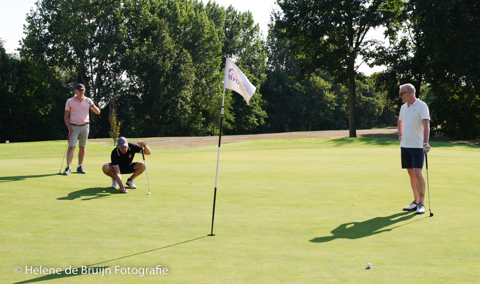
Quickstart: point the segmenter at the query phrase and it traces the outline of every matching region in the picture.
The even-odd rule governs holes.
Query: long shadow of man
[[[52,176],[56,176],[58,174],[45,174],[41,175],[33,175],[15,176],[8,176],[0,177],[0,183],[7,182],[12,182],[21,181],[33,178],[39,178]]]
[[[90,200],[109,196],[113,194],[116,194],[120,192],[116,189],[110,187],[104,188],[106,187],[96,187],[94,188],[89,188],[83,189],[69,193],[68,196],[64,197],[57,198],[57,200],[73,200],[78,198],[87,197],[82,199],[83,200]]]
[[[333,230],[331,232],[332,236],[318,237],[309,241],[311,242],[318,243],[322,243],[342,238],[349,239],[357,239],[370,236],[381,233],[385,232],[390,231],[395,228],[383,229],[394,224],[413,218],[416,214],[408,212],[402,212],[389,216],[381,217],[377,217],[361,222],[351,222],[342,224]]]

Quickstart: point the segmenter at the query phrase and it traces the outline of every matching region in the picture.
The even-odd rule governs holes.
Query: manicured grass
[[[423,215],[402,212],[401,208],[413,201],[407,173],[400,168],[399,146],[397,140],[366,138],[268,140],[237,143],[223,145],[221,150],[214,232],[217,236],[207,237],[210,232],[217,152],[217,147],[156,149],[146,158],[152,195],[147,196],[147,182],[145,174],[136,179],[137,188],[124,195],[109,187],[111,182],[101,171],[101,166],[108,161],[113,146],[89,144],[84,165],[87,174],[58,175],[65,148],[65,141],[0,144],[0,245],[0,283],[31,282],[74,283],[399,283],[474,283],[480,279],[480,240],[478,200],[480,179],[480,147],[433,142],[429,160],[429,183],[433,216]],[[141,276],[141,268],[153,268],[159,265],[169,273]],[[61,268],[61,274],[35,274],[27,268]],[[77,275],[65,273],[65,268],[79,268]],[[130,269],[134,274],[122,274],[119,268]],[[92,269],[88,275],[82,272],[82,266]],[[13,271],[17,266],[23,270],[19,275]],[[142,156],[137,154],[135,161],[142,161]],[[372,263],[372,269],[365,269],[367,263]]]

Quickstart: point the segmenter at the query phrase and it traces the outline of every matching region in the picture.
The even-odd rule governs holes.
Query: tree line
[[[27,16],[27,22],[18,55],[9,55],[0,43],[0,141],[31,141],[65,139],[68,133],[63,121],[65,101],[71,97],[76,83],[82,83],[87,87],[86,96],[92,98],[103,110],[100,116],[91,115],[91,137],[109,137],[112,132],[112,114],[119,123],[121,135],[129,137],[186,136],[218,135],[225,60],[230,57],[258,89],[248,106],[240,95],[226,91],[224,134],[234,134],[349,129],[351,138],[356,136],[356,129],[395,126],[401,102],[398,98],[398,85],[411,81],[416,87],[421,99],[430,104],[432,135],[442,133],[453,138],[473,139],[480,137],[479,104],[480,82],[478,45],[480,29],[478,1],[362,0],[338,1],[278,0],[279,9],[272,12],[268,35],[262,35],[250,12],[239,12],[233,6],[223,7],[212,1],[206,3],[196,0],[40,0]],[[357,71],[360,58],[371,66],[384,65],[386,70],[367,77]],[[364,36],[374,27],[384,27],[388,47]]]

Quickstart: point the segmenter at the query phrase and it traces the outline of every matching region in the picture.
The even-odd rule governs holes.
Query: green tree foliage
[[[169,24],[164,17],[164,10],[173,9],[169,19],[173,30],[182,25],[179,18],[181,9],[163,6],[169,3],[160,3],[156,5],[152,5],[149,10],[133,11],[140,16],[135,17],[129,29],[134,40],[131,45],[131,52],[129,56],[131,60],[131,67],[128,71],[139,85],[138,103],[135,109],[135,117],[140,136],[154,136],[187,135],[199,120],[192,119],[191,103],[193,94],[194,76],[192,59],[190,55],[180,44],[175,42],[175,34],[171,34],[169,30]],[[140,24],[144,17],[148,20]],[[179,4],[171,1],[172,6]]]
[[[426,41],[432,45],[433,49],[430,59],[430,68],[427,79],[431,85],[434,96],[432,104],[432,121],[431,125],[434,129],[434,133],[441,132],[452,138],[471,139],[480,137],[480,55],[479,51],[480,41],[480,6],[478,1],[467,0],[447,2],[435,0],[417,4],[422,12],[419,26],[425,35]],[[438,15],[442,15],[440,20]]]
[[[385,88],[379,92],[373,89],[373,80],[357,75],[351,64],[363,49],[363,36],[372,27],[387,22],[393,13],[395,1],[298,1],[300,12],[305,13],[304,8],[313,8],[299,23],[300,32],[296,38],[287,22],[277,22],[278,29],[264,42],[250,12],[239,12],[232,6],[225,8],[212,1],[205,4],[198,0],[129,0],[120,2],[113,0],[40,0],[28,16],[20,57],[16,59],[3,55],[0,86],[5,92],[1,94],[7,104],[3,105],[0,119],[17,120],[31,114],[43,132],[20,122],[17,127],[1,124],[0,132],[18,133],[17,137],[21,140],[64,138],[65,127],[63,119],[65,101],[73,95],[73,85],[79,82],[86,84],[87,94],[102,108],[115,104],[118,121],[122,123],[122,135],[132,137],[218,134],[225,62],[230,57],[256,87],[257,91],[248,105],[241,96],[227,89],[225,96],[226,107],[224,129],[227,134],[333,129],[346,129],[352,122],[351,110],[357,108],[355,127],[387,125],[391,118],[391,102],[385,98]],[[110,125],[108,111],[98,116],[92,116],[93,124],[92,134],[101,137],[109,137]],[[324,8],[328,10],[317,26],[307,26],[308,18]],[[352,73],[354,80],[355,101],[352,108]],[[280,1],[286,6],[297,1]],[[304,42],[295,41],[301,37]]]
[[[475,139],[480,137],[480,100],[479,96],[475,94],[475,90],[471,85],[467,85],[457,82],[447,82],[444,80],[440,83],[434,83],[431,85],[434,96],[431,106],[432,110],[431,115],[432,120],[431,125],[434,135],[443,134],[453,139]]]
[[[262,86],[262,92],[268,104],[266,108],[268,115],[265,131],[281,132],[286,131],[304,131],[334,129],[348,129],[348,111],[347,113],[348,87],[336,83],[334,79],[326,72],[318,69],[315,73],[301,80],[294,80],[299,71],[299,61],[288,52],[291,41],[279,38],[275,34],[278,30],[272,25],[267,40],[268,59],[267,80]],[[370,77],[360,76],[356,83],[357,88],[356,107],[358,111],[357,118],[357,125],[361,128],[383,127],[395,125],[396,121],[393,113],[388,111],[386,96],[386,92],[378,92],[375,88],[375,81]]]
[[[40,0],[27,18],[26,36],[22,48],[22,56],[51,68],[55,66],[62,74],[70,88],[79,81],[87,86],[87,95],[102,107],[115,98],[118,105],[118,115],[123,124],[123,132],[137,136],[204,135],[215,133],[218,124],[222,94],[223,68],[226,56],[232,57],[258,88],[265,78],[264,71],[266,56],[260,37],[259,26],[255,25],[251,13],[239,13],[232,7],[224,8],[213,2],[205,4],[197,0],[136,0],[119,2],[114,0],[97,1],[83,0]],[[226,115],[233,131],[241,132],[252,131],[263,124],[266,114],[263,109],[261,95],[257,93],[249,106],[227,93],[227,102],[231,111]],[[108,135],[108,114],[99,117],[93,116],[95,126],[92,132],[103,136]],[[230,42],[234,48],[228,47],[228,54],[223,51]],[[226,31],[232,31],[226,37]]]
[[[265,103],[260,92],[260,87],[266,78],[265,70],[266,66],[266,56],[267,56],[261,36],[259,25],[255,24],[251,12],[238,12],[230,5],[226,10],[226,17],[224,29],[225,33],[224,44],[222,50],[222,69],[224,69],[226,58],[232,58],[237,65],[257,89],[248,106],[242,96],[237,95],[231,96],[232,91],[228,90],[226,99],[229,104],[226,108],[225,124],[226,132],[230,134],[237,133],[237,134],[254,133],[258,131],[259,127],[263,125],[267,116],[264,107]]]
[[[390,46],[386,48],[378,48],[375,64],[382,64],[388,67],[386,71],[376,78],[381,82],[385,82],[384,86],[389,95],[389,99],[395,99],[398,105],[402,105],[398,95],[398,85],[409,82],[415,85],[418,96],[422,98],[423,86],[428,86],[431,93],[430,107],[432,135],[442,133],[452,138],[472,139],[480,136],[480,55],[478,48],[480,41],[480,17],[478,1],[467,0],[453,1],[446,1],[436,0],[432,1],[410,0],[404,8],[400,17],[390,23],[387,33],[390,39]]]
[[[5,53],[5,49],[0,44],[0,102],[0,141],[9,140],[13,142],[24,141],[35,141],[57,139],[61,139],[65,137],[68,132],[63,122],[63,118],[65,101],[63,101],[65,88],[63,88],[60,74],[53,68],[46,68],[43,64],[26,59],[17,59]]]
[[[0,109],[0,141],[10,140],[15,141],[15,137],[9,137],[13,134],[11,129],[13,120],[12,120],[15,107],[15,90],[18,84],[18,75],[19,61],[13,58],[7,54],[2,42],[0,40],[0,102],[1,100]]]
[[[268,103],[266,108],[268,116],[264,130],[274,132],[323,130],[328,129],[345,129],[348,124],[345,109],[345,97],[341,86],[335,84],[331,78],[324,72],[317,71],[314,75],[299,81],[293,78],[299,73],[298,67],[299,63],[288,51],[289,41],[276,36],[276,29],[271,27],[267,40],[268,57],[267,78],[261,89],[265,99]]]
[[[422,87],[425,83],[426,75],[429,69],[429,59],[432,53],[432,43],[425,40],[425,34],[420,27],[420,21],[422,12],[416,0],[410,0],[400,7],[399,13],[386,24],[387,28],[384,35],[389,39],[389,45],[385,46],[374,44],[368,44],[371,49],[363,51],[362,55],[370,62],[370,66],[377,65],[383,65],[387,67],[385,71],[375,76],[377,83],[377,88],[387,93],[387,101],[392,102],[396,105],[394,109],[399,109],[403,103],[398,96],[399,85],[407,83],[412,83],[415,87],[417,97],[421,96]]]
[[[349,116],[349,137],[356,137],[356,117],[355,113],[356,103],[356,86],[355,81],[357,74],[355,63],[360,53],[365,47],[365,36],[370,29],[386,24],[392,18],[396,16],[401,0],[378,0],[374,1],[360,0],[341,1],[331,0],[322,1],[306,0],[279,0],[278,3],[281,9],[275,16],[275,20],[282,37],[292,40],[291,52],[299,59],[300,69],[305,76],[312,73],[319,68],[326,70],[334,76],[338,82],[348,82],[349,94],[348,104]]]
[[[357,119],[357,124],[360,129],[368,129],[381,126],[387,126],[383,120],[382,122],[382,115],[384,111],[386,104],[385,92],[378,92],[375,88],[374,79],[365,77],[356,82],[357,87],[356,106],[358,112]]]
[[[375,90],[380,93],[383,98],[382,101],[384,102],[385,106],[378,120],[378,125],[375,127],[397,126],[398,118],[399,113],[401,105],[401,99],[399,103],[397,80],[395,81],[396,78],[394,73],[390,72],[386,72],[384,73],[376,73],[371,76],[370,77],[373,82]]]
[[[32,11],[27,17],[26,37],[23,43],[22,56],[28,57],[38,61],[45,61],[48,66],[56,66],[64,72],[73,86],[77,83],[83,83],[86,87],[86,96],[91,98],[101,106],[108,102],[123,85],[121,78],[124,72],[121,68],[122,58],[125,52],[125,46],[124,42],[126,34],[124,10],[120,1],[110,0],[97,1],[83,0],[43,0],[36,3],[37,9]],[[91,135],[95,136],[97,123],[95,116],[91,116],[94,122]]]

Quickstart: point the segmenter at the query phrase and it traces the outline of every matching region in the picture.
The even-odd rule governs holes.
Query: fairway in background
[[[342,138],[338,139],[286,139],[244,142],[222,145],[220,163],[214,237],[209,237],[216,162],[216,147],[153,149],[147,160],[151,195],[147,196],[148,188],[145,173],[136,180],[137,188],[124,195],[110,188],[111,180],[101,172],[101,166],[108,161],[113,146],[89,144],[84,165],[87,175],[56,176],[63,154],[65,141],[0,144],[1,157],[0,198],[0,238],[2,245],[0,260],[0,283],[27,283],[55,279],[54,283],[292,283],[382,282],[387,283],[426,282],[445,283],[476,282],[479,278],[478,266],[480,252],[477,203],[480,161],[479,147],[433,142],[429,158],[430,193],[433,217],[404,212],[400,209],[413,201],[407,173],[400,166],[400,150],[396,139]],[[71,274],[37,275],[14,272],[17,266],[23,269],[27,267],[80,268],[84,266],[98,271],[111,269],[111,274]],[[154,268],[159,265],[169,273],[139,276],[140,268]],[[136,274],[115,273],[115,267],[136,269]],[[137,155],[134,161],[142,161],[141,155]],[[373,264],[370,270],[365,269],[367,263]]]

